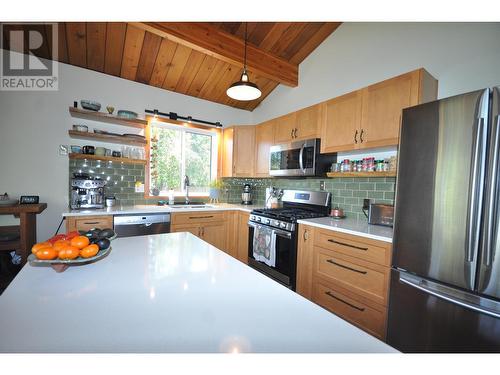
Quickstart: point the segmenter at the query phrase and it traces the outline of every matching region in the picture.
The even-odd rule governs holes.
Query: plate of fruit
[[[108,255],[111,250],[111,241],[117,237],[112,229],[102,229],[95,228],[85,232],[80,232],[76,231],[65,234],[60,234],[51,238],[46,241],[35,244],[32,248],[32,254],[28,257],[28,261],[32,266],[45,265],[50,265],[59,272],[64,270],[68,267],[60,267],[61,265],[65,266],[80,264],[84,264],[94,262],[103,258]]]

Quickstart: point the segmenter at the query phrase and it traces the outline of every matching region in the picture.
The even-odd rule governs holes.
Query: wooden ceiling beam
[[[176,23],[162,22],[134,22],[132,25],[206,54],[228,63],[239,67],[243,67],[243,62],[244,40],[234,36],[208,23],[192,22],[180,22]],[[247,47],[247,68],[254,73],[265,77],[274,81],[288,86],[295,87],[298,85],[298,64],[293,64],[275,55],[250,44]]]

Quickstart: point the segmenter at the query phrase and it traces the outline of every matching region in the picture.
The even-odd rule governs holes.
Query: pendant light
[[[250,82],[246,68],[246,61],[247,39],[247,23],[245,23],[245,39],[244,60],[244,64],[243,71],[241,75],[240,80],[234,83],[228,88],[226,92],[229,97],[236,100],[244,101],[248,101],[256,99],[261,96],[261,92],[257,85],[251,82]]]

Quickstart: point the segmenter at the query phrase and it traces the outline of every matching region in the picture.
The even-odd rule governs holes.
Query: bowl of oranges
[[[64,265],[83,264],[93,262],[103,258],[108,255],[111,250],[111,240],[117,237],[111,229],[100,230],[94,229],[86,233],[74,232],[57,235],[43,242],[37,243],[31,249],[32,253],[28,258],[30,265]]]

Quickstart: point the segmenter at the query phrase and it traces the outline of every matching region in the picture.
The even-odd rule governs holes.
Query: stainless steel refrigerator
[[[500,209],[499,154],[500,150],[499,87],[473,92],[409,108],[403,111],[397,183],[393,248],[393,262],[389,306],[387,343],[404,352],[500,352]]]

